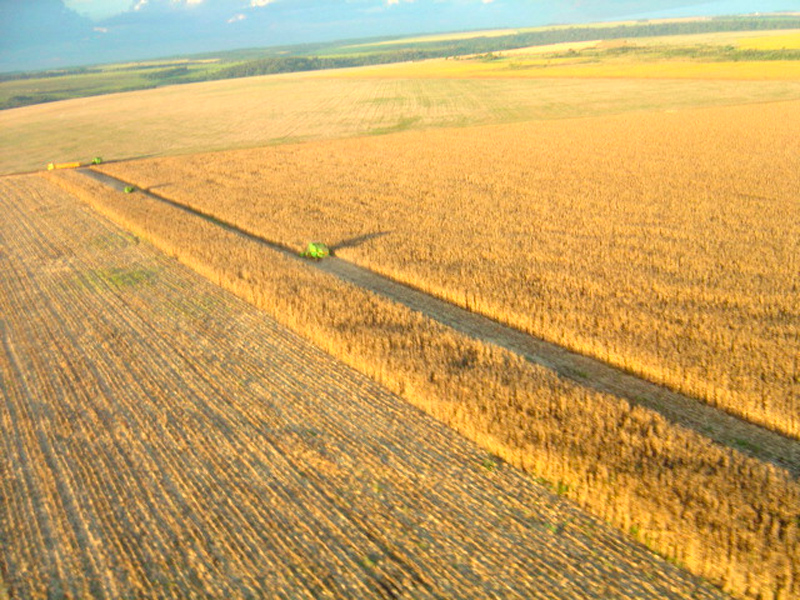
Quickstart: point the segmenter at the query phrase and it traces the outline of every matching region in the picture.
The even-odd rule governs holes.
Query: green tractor
[[[133,193],[135,191],[135,187],[130,185],[126,186],[125,186],[123,191],[127,194]]]
[[[100,157],[94,157],[92,161],[92,164],[95,165],[99,165],[103,163],[103,159]]]
[[[305,251],[301,252],[302,257],[319,260],[330,256],[330,250],[327,245],[321,242],[310,242]]]

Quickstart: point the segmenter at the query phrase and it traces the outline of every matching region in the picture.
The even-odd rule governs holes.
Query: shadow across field
[[[334,253],[338,250],[357,247],[367,242],[394,233],[391,231],[383,231],[363,235],[346,239],[330,246],[330,250]]]
[[[272,241],[255,234],[243,230],[235,225],[220,219],[210,214],[206,213],[159,195],[149,190],[168,185],[169,184],[159,184],[150,188],[137,190],[138,192],[183,211],[208,221],[226,230],[230,231],[273,249],[297,258],[297,252],[288,246]],[[130,184],[110,176],[88,169],[80,169],[84,174],[122,193]]]
[[[150,186],[143,190],[149,193],[153,191],[154,190],[171,186],[174,183],[170,182],[165,182],[167,183],[162,183]]]

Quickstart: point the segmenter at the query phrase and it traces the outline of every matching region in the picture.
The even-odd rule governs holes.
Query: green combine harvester
[[[315,259],[319,260],[330,256],[330,250],[323,242],[310,242],[305,251],[301,252],[302,257]]]
[[[48,170],[65,169],[70,169],[79,168],[84,166],[88,166],[89,163],[84,164],[78,161],[72,162],[54,163],[50,163],[46,166]],[[100,157],[94,157],[90,164],[99,165],[103,163],[103,159]]]

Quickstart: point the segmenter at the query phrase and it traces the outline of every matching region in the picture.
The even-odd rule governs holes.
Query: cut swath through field
[[[787,435],[800,437],[800,396],[798,392],[800,329],[796,285],[800,223],[785,216],[796,213],[800,178],[795,163],[800,151],[800,105],[795,102],[457,130],[416,132],[384,138],[370,138],[108,165],[101,171],[144,186],[161,185],[158,193],[289,247],[299,248],[311,237],[335,242],[378,232],[392,232],[381,240],[343,249],[337,255],[473,311],[609,363]],[[206,174],[206,181],[196,181],[198,167]]]
[[[795,477],[800,477],[800,442],[747,422],[690,398],[626,373],[612,366],[578,354],[447,302],[342,259],[330,257],[330,250],[323,243],[313,242],[298,256],[315,259],[327,258],[324,263],[315,263],[316,267],[347,282],[385,297],[459,332],[486,343],[508,349],[524,359],[545,367],[589,389],[612,394],[660,413],[669,420],[692,429],[715,441],[785,469]],[[291,247],[266,239],[251,231],[244,230],[226,221],[150,192],[143,192],[151,198],[221,227],[228,231],[288,256],[295,256]],[[127,188],[126,183],[101,173],[84,171],[85,175],[117,190]],[[353,247],[381,236],[371,235],[337,245],[340,250]]]
[[[502,350],[483,345],[393,303],[328,276],[212,220],[187,213],[143,193],[136,203],[124,202],[101,185],[73,172],[56,179],[107,215],[154,242],[202,274],[272,314],[325,349],[380,382],[502,458],[554,483],[554,487],[625,531],[634,531],[646,544],[741,597],[794,592],[798,559],[796,507],[800,502],[798,484],[784,472],[713,445],[704,438],[668,422],[653,413],[609,395],[590,392]]]

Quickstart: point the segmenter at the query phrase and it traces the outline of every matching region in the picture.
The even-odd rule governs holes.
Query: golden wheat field
[[[739,41],[739,46],[745,48],[763,50],[800,49],[800,30],[792,31],[776,31],[769,35],[754,36],[745,38]]]
[[[529,332],[616,365],[785,434],[800,437],[800,316],[798,299],[800,186],[800,104],[792,102],[421,133],[106,165],[102,170],[190,205],[298,249],[309,239],[326,239],[345,258]],[[343,243],[359,236],[374,236],[358,244]]]
[[[529,77],[474,77],[467,65],[458,77],[441,77],[452,62],[410,64],[416,70],[398,78],[391,64],[375,71],[367,68],[269,76],[167,87],[159,89],[85,98],[0,111],[0,174],[41,170],[49,162],[89,161],[97,155],[113,160],[170,155],[387,133],[396,131],[623,113],[651,109],[669,109],[783,99],[800,99],[799,81],[745,81],[733,74],[731,80],[580,79],[571,77],[545,80],[529,69]],[[739,67],[747,71],[747,62]]]
[[[2,475],[0,487],[0,596],[13,598],[372,597],[641,598],[723,598],[712,586],[688,575],[460,437],[367,378],[342,364],[269,318],[107,221],[39,176],[0,179],[0,266],[0,372]],[[265,267],[271,256],[250,249]]]
[[[515,355],[457,333],[410,310],[306,266],[209,219],[186,212],[142,193],[124,195],[74,172],[62,172],[55,180],[119,223],[147,239],[213,281],[248,300],[336,356],[507,461],[551,482],[553,488],[675,562],[741,598],[757,598],[767,594],[790,599],[798,594],[799,536],[797,517],[800,491],[796,480],[785,471],[718,446],[651,411],[570,382]]]
[[[192,84],[0,111],[0,174],[42,169],[47,163],[106,159],[95,171],[120,178],[104,185],[81,170],[0,177],[0,470],[0,599],[65,597],[694,598],[800,600],[800,74],[797,61],[740,62],[558,56],[523,49],[494,60],[474,57]],[[765,49],[793,48],[797,32],[686,35],[683,42]],[[583,355],[556,367],[528,348],[542,340]],[[329,244],[335,257],[317,264],[295,254],[313,239]],[[453,319],[458,306],[492,325],[450,324],[436,312],[434,296]],[[503,343],[508,331],[528,341],[516,349]],[[391,295],[380,289],[398,282],[414,288]]]

